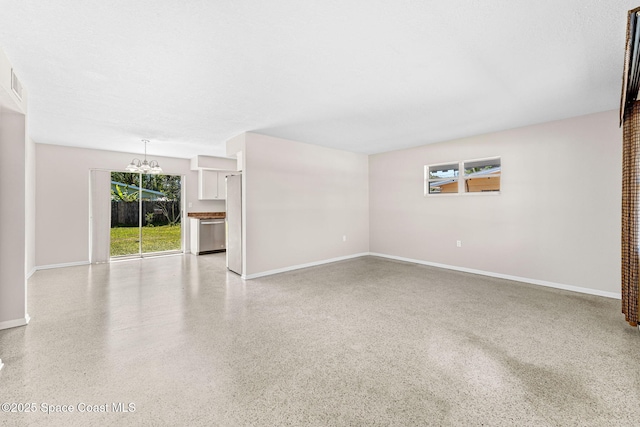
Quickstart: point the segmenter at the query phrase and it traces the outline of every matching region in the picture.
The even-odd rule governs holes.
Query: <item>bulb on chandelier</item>
[[[131,162],[126,168],[127,171],[136,173],[155,174],[159,174],[163,172],[162,168],[160,167],[158,162],[155,160],[148,161],[146,157],[146,146],[149,141],[147,140],[141,140],[145,145],[144,159],[141,163],[140,159],[134,158]]]

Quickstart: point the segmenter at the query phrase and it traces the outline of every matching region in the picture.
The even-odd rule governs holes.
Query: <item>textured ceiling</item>
[[[90,2],[78,0],[0,0],[0,43],[29,93],[30,132],[35,142],[138,152],[142,150],[141,138],[150,139],[148,153],[188,158],[198,154],[225,155],[225,141],[241,132],[250,131],[363,153],[381,152],[617,108],[619,103],[627,10],[637,6],[637,2],[614,0],[452,0],[448,1],[386,0],[201,0],[183,1],[152,0]]]

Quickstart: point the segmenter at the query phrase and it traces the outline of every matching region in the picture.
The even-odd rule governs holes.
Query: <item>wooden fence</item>
[[[139,202],[111,201],[111,227],[117,227],[138,226],[139,220]],[[143,226],[147,226],[147,214],[153,214],[151,224],[154,225],[164,225],[168,224],[168,219],[163,215],[162,211],[155,201],[142,201],[143,212],[142,219]],[[174,209],[176,213],[180,211],[180,201],[163,202],[169,210]]]

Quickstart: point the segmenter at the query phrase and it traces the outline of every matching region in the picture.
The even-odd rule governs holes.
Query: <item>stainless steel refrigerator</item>
[[[242,275],[242,184],[242,175],[230,175],[226,177],[226,261],[228,270],[236,273]]]

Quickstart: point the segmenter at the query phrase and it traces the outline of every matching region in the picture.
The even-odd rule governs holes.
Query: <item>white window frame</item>
[[[461,196],[474,195],[485,196],[500,195],[502,191],[502,181],[500,184],[500,190],[496,191],[472,192],[466,191],[466,182],[469,177],[465,172],[465,164],[493,160],[500,160],[500,167],[502,167],[502,161],[501,156],[494,156],[484,158],[472,159],[461,161],[455,161],[424,165],[424,196],[429,197],[438,196],[436,197],[451,196]],[[458,192],[444,193],[430,193],[429,190],[431,181],[429,177],[429,172],[430,168],[458,164],[458,176],[452,179],[457,180],[458,188]],[[498,175],[501,179],[502,173],[501,169]]]
[[[461,168],[460,170],[461,162],[457,161],[453,161],[451,162],[446,162],[434,164],[426,165],[424,167],[424,192],[425,196],[436,196],[454,195],[459,194],[460,188]],[[430,182],[435,181],[434,179],[430,179],[430,175],[429,172],[430,168],[442,166],[448,166],[451,165],[458,165],[458,175],[454,178],[449,178],[452,180],[457,181],[458,187],[458,193],[430,193],[429,190],[430,186]],[[445,178],[439,178],[438,181],[443,180],[448,180]]]

